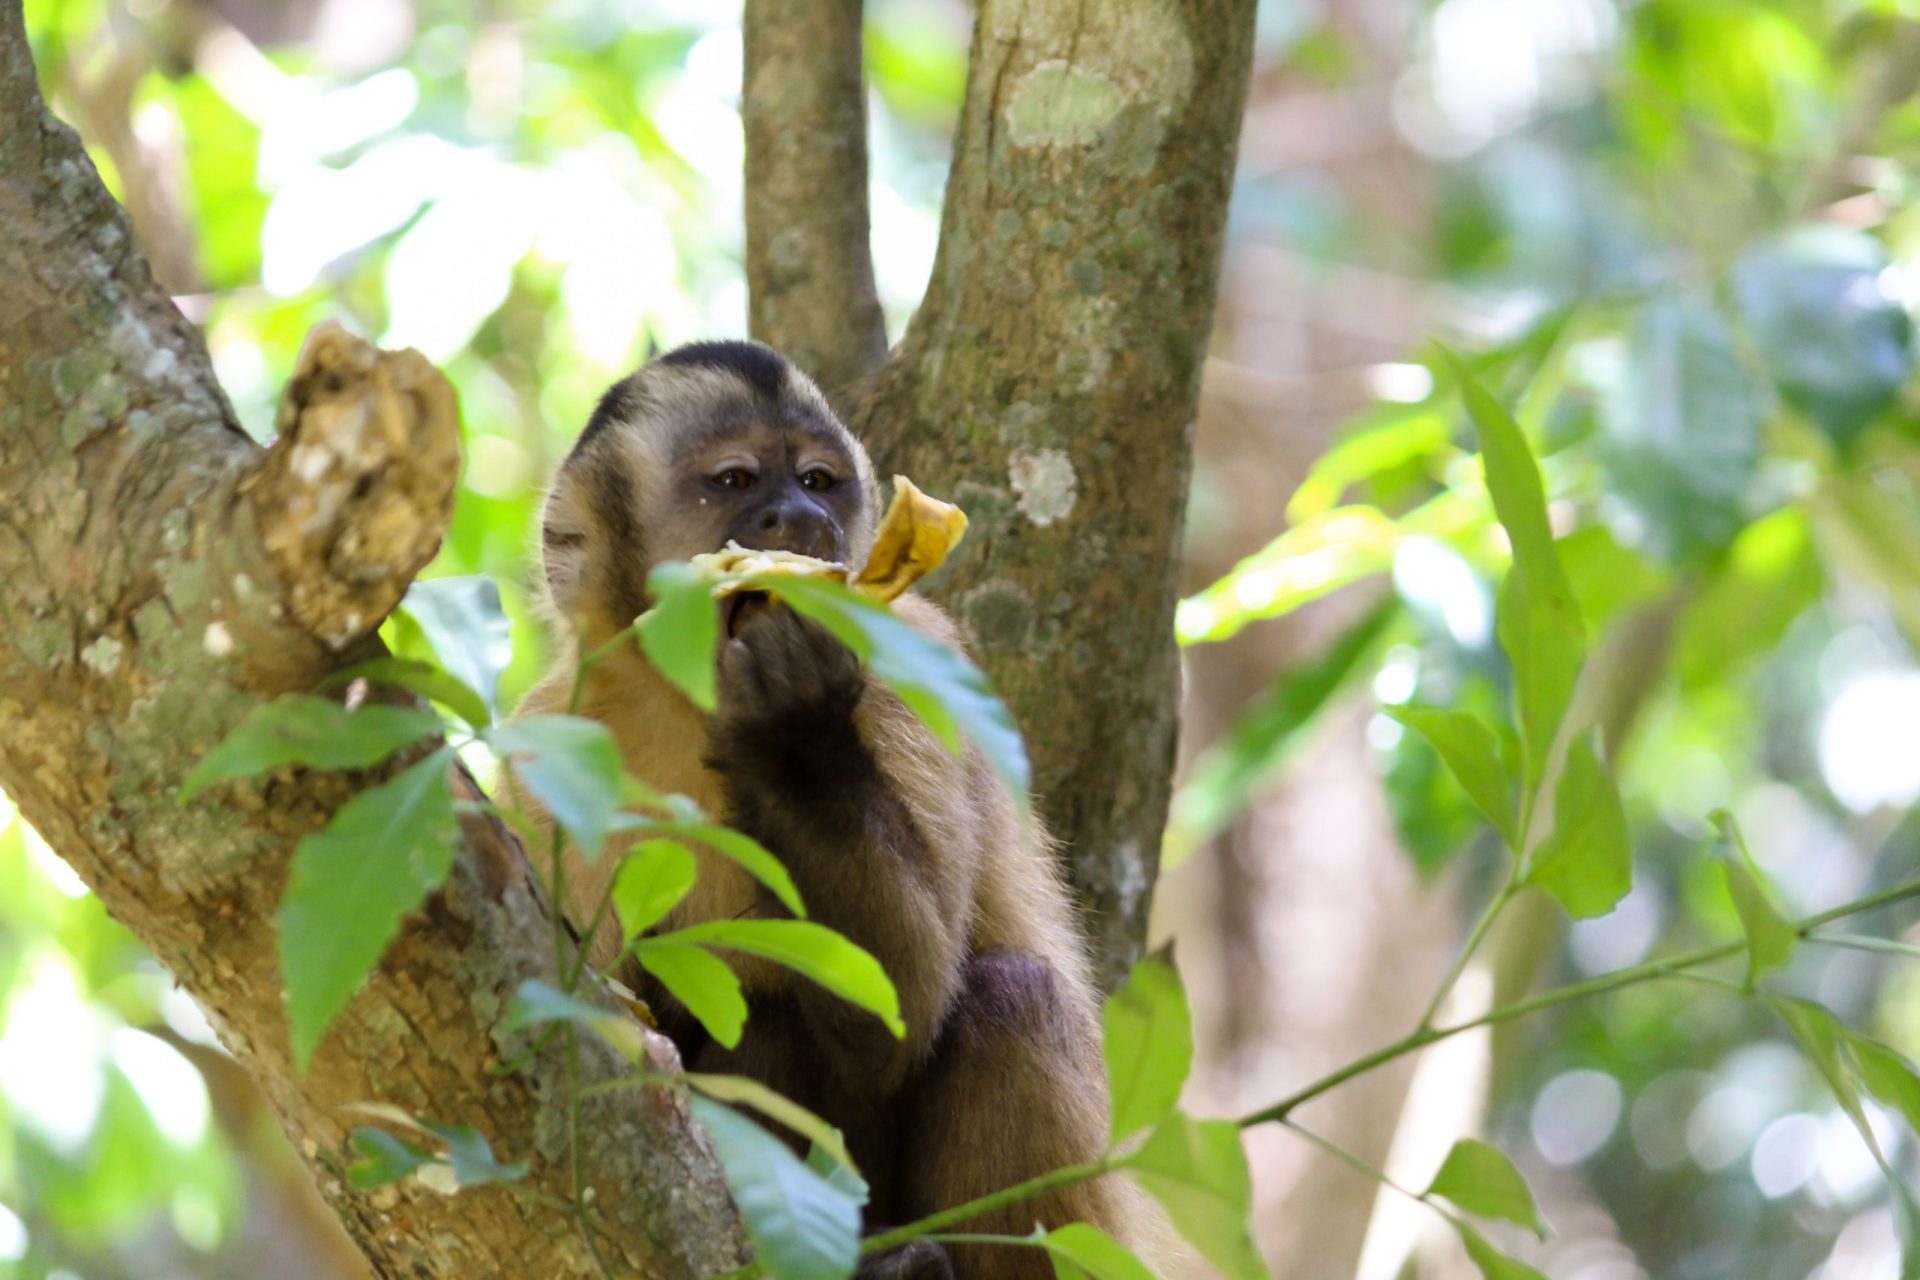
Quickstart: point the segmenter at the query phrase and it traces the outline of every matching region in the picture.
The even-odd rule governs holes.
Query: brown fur
[[[731,1052],[710,1041],[666,993],[629,969],[695,1069],[744,1072],[782,1091],[841,1127],[873,1190],[868,1229],[903,1223],[1059,1166],[1097,1158],[1107,1143],[1107,1094],[1098,1050],[1097,1005],[1069,904],[1047,841],[976,752],[949,753],[887,688],[851,667],[851,654],[789,614],[752,620],[726,647],[720,711],[710,719],[663,680],[634,648],[618,652],[589,673],[579,710],[610,728],[630,772],[660,789],[683,793],[760,840],[786,863],[813,917],[875,953],[896,983],[909,1035],[898,1043],[874,1019],[779,966],[735,958],[751,1009],[743,1041]],[[566,711],[578,645],[597,646],[638,612],[632,588],[656,560],[716,549],[720,501],[698,485],[737,434],[767,458],[805,458],[793,422],[850,466],[834,551],[857,563],[870,544],[877,495],[865,454],[796,371],[778,380],[757,350],[730,343],[707,360],[650,366],[611,393],[557,479],[545,510],[548,575],[555,611],[571,621],[568,652],[522,703],[520,715]],[[1087,1220],[1136,1245],[1143,1220],[1130,1186],[1112,1177],[1059,1191],[957,1229],[1026,1234],[1035,1226]],[[698,885],[659,928],[783,911],[730,861],[701,849]],[[960,1280],[1052,1275],[1039,1250],[976,1246],[948,1251]],[[572,854],[567,867],[569,916],[588,920],[618,863],[612,855],[590,862]],[[905,621],[946,644],[959,645],[955,627],[930,601],[907,595],[892,606]],[[939,1274],[937,1250],[869,1261],[862,1274]],[[738,422],[689,463],[678,441],[716,416]],[[596,964],[615,963],[620,938],[611,921],[589,943]]]

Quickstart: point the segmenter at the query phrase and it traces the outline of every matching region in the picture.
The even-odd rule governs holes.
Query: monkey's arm
[[[848,1084],[889,1090],[923,1059],[956,993],[970,923],[973,881],[979,858],[976,824],[968,822],[966,760],[948,754],[881,685],[869,683],[855,656],[816,624],[780,607],[750,621],[721,657],[719,706],[709,728],[710,762],[723,779],[732,821],[786,861],[813,919],[844,934],[877,956],[898,989],[908,1038],[897,1042],[874,1017],[804,981],[795,985],[820,1049]]]

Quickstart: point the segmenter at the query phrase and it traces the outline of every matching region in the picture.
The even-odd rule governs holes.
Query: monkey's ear
[[[572,617],[578,602],[586,567],[588,535],[586,523],[580,519],[571,500],[571,486],[564,470],[544,501],[541,517],[541,560],[547,599],[557,616],[563,619]]]

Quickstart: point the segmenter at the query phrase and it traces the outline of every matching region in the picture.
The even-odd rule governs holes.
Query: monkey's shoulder
[[[965,647],[959,627],[942,607],[924,596],[909,592],[898,597],[890,603],[891,612],[916,630],[945,646],[964,653]]]

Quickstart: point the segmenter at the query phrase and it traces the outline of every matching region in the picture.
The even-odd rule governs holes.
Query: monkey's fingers
[[[928,496],[904,476],[895,475],[895,494],[882,522],[867,564],[854,579],[854,586],[884,602],[897,598],[923,577],[937,569],[963,537],[968,523],[966,515],[956,506]]]
[[[726,644],[721,667],[723,715],[738,720],[775,720],[792,716],[814,717],[850,712],[865,684],[858,657],[821,625],[786,608],[776,608],[752,618],[737,637]]]

